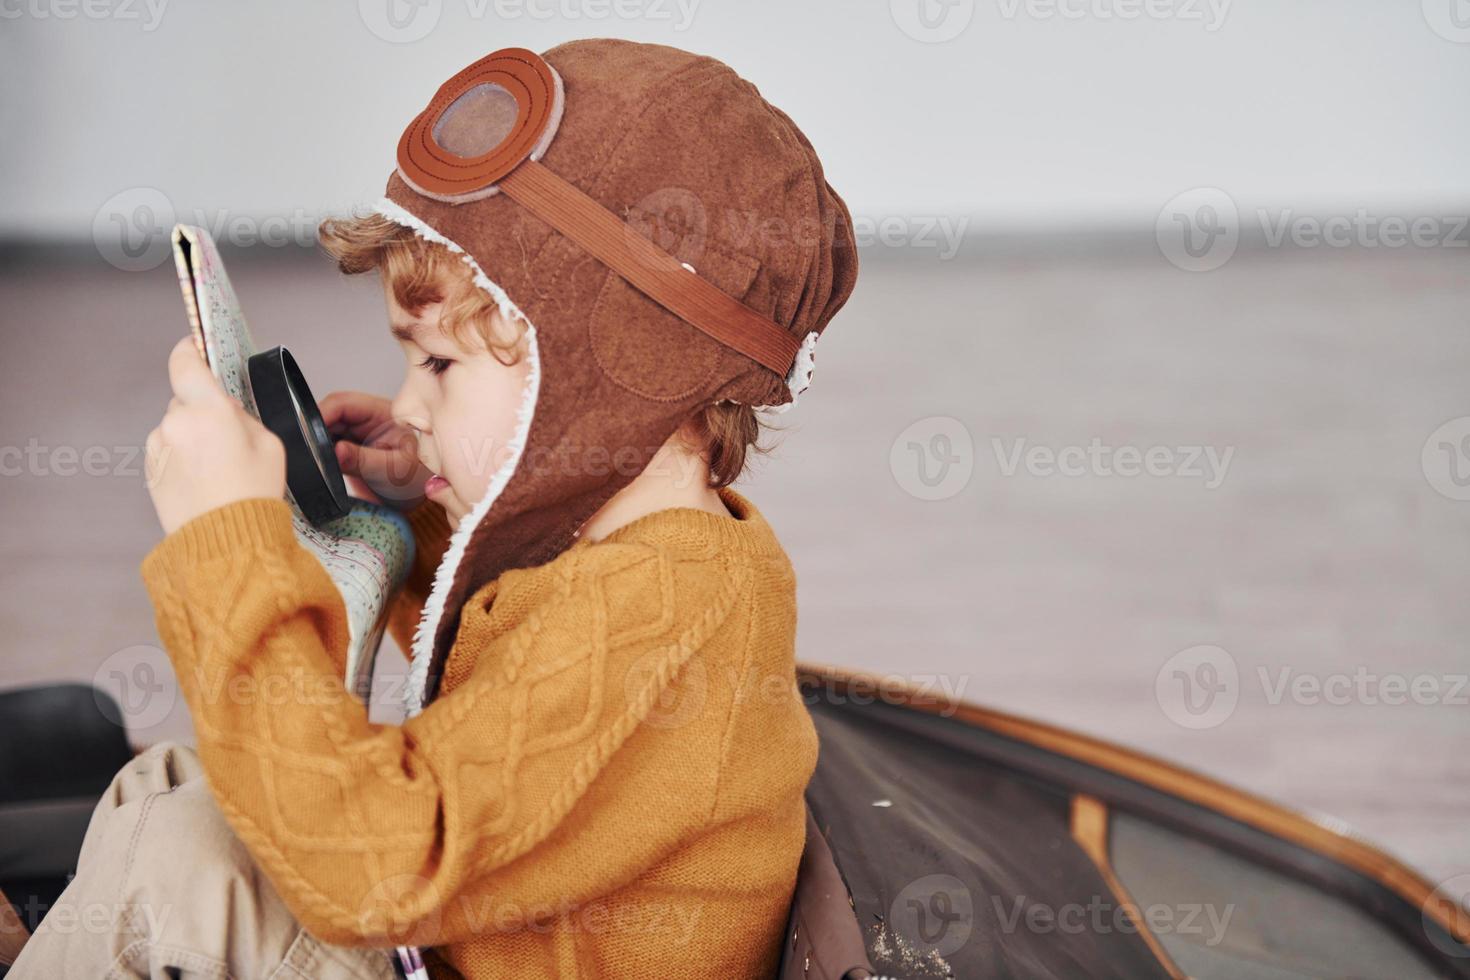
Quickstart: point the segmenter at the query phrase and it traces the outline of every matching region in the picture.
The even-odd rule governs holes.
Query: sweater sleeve
[[[405,515],[411,527],[415,543],[414,561],[402,587],[392,600],[388,613],[388,631],[405,655],[412,650],[412,639],[434,580],[435,575],[447,549],[451,531],[447,516],[441,505],[426,499]]]
[[[616,890],[672,852],[710,821],[720,768],[691,745],[721,745],[731,708],[705,696],[673,723],[656,713],[688,663],[741,600],[750,572],[709,562],[679,564],[647,545],[598,544],[596,557],[563,562],[550,600],[518,611],[514,624],[497,633],[491,613],[477,617],[458,642],[484,642],[469,676],[402,727],[371,724],[364,708],[343,690],[336,671],[349,636],[341,600],[325,569],[295,540],[285,502],[252,498],[203,514],[164,539],[143,561],[142,575],[153,599],[158,626],[194,720],[202,763],[222,811],[300,922],[319,939],[344,945],[447,944],[492,931],[513,931]]]

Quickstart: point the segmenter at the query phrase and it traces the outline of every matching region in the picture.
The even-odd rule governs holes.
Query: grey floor
[[[1437,879],[1470,871],[1470,601],[1470,504],[1436,492],[1420,459],[1426,440],[1444,421],[1470,415],[1470,263],[1462,251],[1241,251],[1223,270],[1199,275],[1172,268],[1144,243],[1103,237],[1059,252],[1038,241],[983,242],[944,262],[933,251],[866,253],[859,291],[819,347],[816,381],[800,408],[784,418],[780,446],[743,487],[780,531],[800,575],[800,655],[944,686],[971,700],[1116,739],[1313,812],[1334,815]],[[0,446],[10,451],[0,489],[0,684],[76,679],[156,689],[154,705],[136,718],[138,741],[188,735],[186,710],[147,669],[161,661],[137,562],[158,537],[135,452],[168,400],[163,359],[185,324],[171,267],[121,274],[83,252],[6,253],[0,273]],[[315,255],[225,252],[259,342],[289,342],[320,393],[343,386],[391,392],[400,370],[374,285],[342,281]],[[1222,483],[1195,476],[1047,475],[1007,469],[1018,439],[1024,447],[1207,447],[1232,454]],[[1180,703],[1179,676],[1218,684],[1239,702],[1203,726]],[[1202,645],[1222,648],[1205,665],[1170,658]],[[1429,702],[1395,704],[1394,677]],[[925,480],[949,472],[938,501]],[[92,453],[88,475],[66,449]],[[1345,697],[1312,697],[1314,681]]]

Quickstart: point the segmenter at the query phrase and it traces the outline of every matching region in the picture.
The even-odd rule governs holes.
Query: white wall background
[[[1186,187],[1218,185],[1246,207],[1432,214],[1470,202],[1470,131],[1464,109],[1470,86],[1470,17],[1462,0],[831,0],[345,0],[331,3],[146,0],[0,0],[0,237],[85,238],[110,197],[135,188],[157,188],[182,216],[316,216],[376,197],[390,172],[398,132],[447,76],[497,46],[519,45],[541,50],[569,38],[610,35],[671,44],[721,57],[792,115],[822,153],[832,182],[858,215],[970,215],[972,232],[1018,227],[1151,226],[1163,203]],[[937,43],[918,40],[917,3],[954,38]],[[409,25],[397,42],[386,40],[389,4]]]

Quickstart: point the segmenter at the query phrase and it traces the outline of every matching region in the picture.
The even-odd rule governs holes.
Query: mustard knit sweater
[[[681,507],[641,517],[598,542],[580,541],[547,565],[505,572],[465,605],[437,699],[403,727],[373,724],[341,685],[348,628],[340,597],[321,564],[295,542],[285,502],[254,498],[209,511],[167,536],[141,565],[162,636],[193,717],[207,778],[224,814],[300,922],[315,936],[337,945],[435,945],[429,966],[436,977],[769,977],[774,973],[804,837],[803,793],[816,761],[817,735],[794,685],[794,573],[771,528],[749,501],[729,489],[721,493],[734,518]],[[411,516],[420,553],[411,577],[392,611],[391,629],[405,647],[449,535],[442,508],[424,503]]]

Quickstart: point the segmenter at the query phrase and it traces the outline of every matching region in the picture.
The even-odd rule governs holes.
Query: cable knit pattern
[[[748,501],[730,489],[721,492],[735,518],[680,507],[639,518],[598,542],[581,541],[545,566],[508,571],[466,602],[436,701],[402,727],[374,725],[339,683],[348,631],[340,598],[321,565],[296,543],[284,502],[260,499],[237,502],[198,517],[160,542],[141,566],[163,638],[195,722],[201,759],[222,811],[298,918],[315,936],[338,944],[429,946],[435,976],[495,977],[770,976],[804,839],[803,791],[815,764],[816,736],[794,682],[795,579],[768,524]],[[426,503],[410,515],[420,555],[389,616],[399,642],[410,636],[450,531],[441,509]]]

